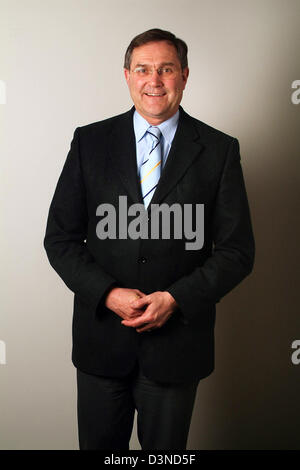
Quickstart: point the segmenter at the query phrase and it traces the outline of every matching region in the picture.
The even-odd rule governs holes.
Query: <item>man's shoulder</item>
[[[190,115],[182,110],[184,119],[189,123],[189,125],[193,127],[201,139],[203,141],[209,143],[216,142],[220,142],[229,143],[236,138],[222,130],[218,129],[199,119],[195,117]]]
[[[131,110],[125,112],[102,120],[89,123],[79,127],[81,134],[91,134],[100,132],[105,133],[109,132],[115,127],[120,125],[127,120],[130,116],[132,112]]]

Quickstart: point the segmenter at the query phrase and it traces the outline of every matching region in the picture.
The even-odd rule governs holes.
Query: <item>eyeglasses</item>
[[[177,77],[179,72],[178,69],[172,66],[168,66],[160,67],[156,69],[152,67],[142,66],[137,66],[136,68],[131,71],[138,77],[141,78],[147,78],[154,74],[154,69],[158,74],[161,77],[167,79],[173,79]]]

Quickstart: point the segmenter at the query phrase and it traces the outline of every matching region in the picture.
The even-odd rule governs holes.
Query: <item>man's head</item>
[[[152,29],[137,36],[133,39],[128,47],[125,55],[124,68],[125,77],[136,109],[150,124],[156,125],[168,119],[175,114],[178,109],[187,80],[189,72],[187,60],[187,47],[184,41],[175,37],[172,33],[158,29]]]

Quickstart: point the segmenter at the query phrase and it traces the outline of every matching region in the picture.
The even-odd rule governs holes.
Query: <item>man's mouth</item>
[[[157,97],[163,96],[166,94],[164,93],[144,93],[148,96]]]

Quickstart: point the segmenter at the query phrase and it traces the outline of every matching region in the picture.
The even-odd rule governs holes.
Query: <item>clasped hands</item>
[[[148,332],[152,330],[163,326],[178,306],[175,300],[169,292],[165,291],[157,291],[147,295],[137,289],[113,287],[108,293],[105,300],[105,304],[107,308],[113,311],[123,319],[121,322],[124,326],[135,328],[137,332]]]

